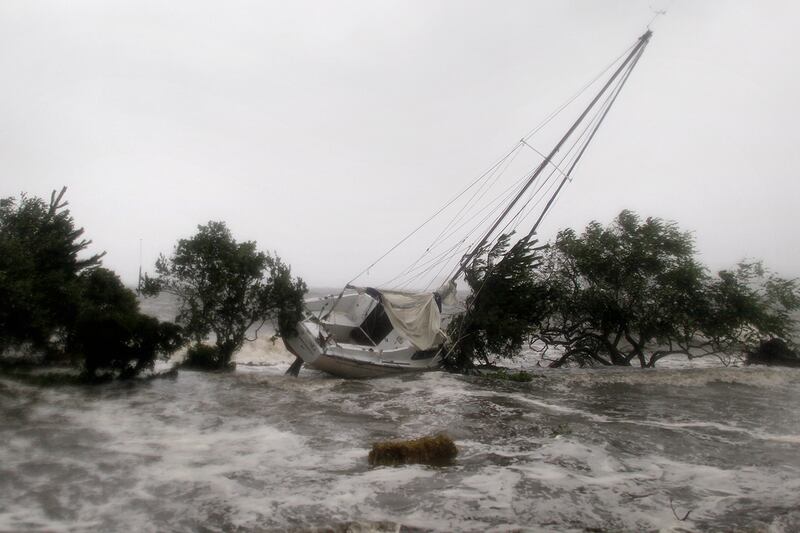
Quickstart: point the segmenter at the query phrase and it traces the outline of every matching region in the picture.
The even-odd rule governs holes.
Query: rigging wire
[[[634,43],[621,54],[611,62],[597,75],[587,83],[577,92],[554,111],[549,114],[543,121],[527,134],[521,138],[516,148],[520,145],[525,145],[544,159],[546,159],[545,155],[530,144],[527,141],[551,121],[556,116],[585,92],[590,87],[625,56],[630,53],[631,49],[635,47],[637,43]],[[470,207],[470,202],[467,202],[441,233],[434,241],[434,244],[444,231],[454,222],[461,212]],[[549,160],[548,163],[553,164],[558,171],[563,175],[563,171],[556,165]],[[489,188],[500,178],[499,174]],[[484,192],[478,199],[476,203],[486,194]],[[512,157],[516,158],[518,152]],[[510,163],[505,166],[507,170]],[[434,280],[427,285],[429,286]],[[478,193],[476,192],[472,198]]]
[[[621,84],[617,84],[590,119],[585,127],[559,161],[539,186],[498,234],[503,234],[513,224],[513,231],[517,228],[547,196],[549,192],[558,181],[553,179],[557,170],[565,180],[570,180],[571,167],[566,173],[559,168],[566,160],[569,165],[580,151],[591,139],[587,134],[595,128],[601,116],[604,116],[605,111],[621,88]],[[544,191],[528,209],[531,203],[544,188]],[[625,75],[619,82],[624,83]]]
[[[459,217],[472,202],[476,195],[483,190],[488,192],[491,188],[508,168],[518,154],[519,144],[513,148],[508,157],[504,158],[504,162],[500,165],[496,166],[492,173],[486,173],[487,179],[473,194],[468,201],[464,204],[456,215],[428,246],[424,252],[410,265],[399,274],[385,283],[386,285],[403,276],[410,271],[427,255],[437,246],[441,237],[449,228]],[[492,175],[496,176],[490,185],[484,189],[486,184],[490,180]],[[485,196],[485,191],[476,201],[476,203]],[[501,166],[505,163],[505,167]]]
[[[559,168],[570,156],[591,127],[593,123],[602,112],[611,97],[610,95],[601,105],[577,139],[557,164],[551,161],[552,169],[546,178],[533,192],[528,200],[513,218],[504,227],[498,234],[502,234],[516,220],[517,222],[513,229],[516,229],[520,224],[541,201],[546,197],[546,193],[550,191],[558,181],[551,181],[556,172],[569,179],[568,175]],[[493,205],[498,203],[497,200],[504,200],[510,197],[514,189],[518,190],[523,182],[530,177],[532,171],[525,174],[522,178],[494,200],[482,208],[476,215]],[[413,277],[413,281],[437,266],[441,262],[437,260],[446,254],[441,254],[436,257],[436,261],[431,261],[423,264],[422,266],[431,265]],[[530,202],[546,185],[545,194],[538,199],[527,213],[522,218],[520,215],[524,209]],[[442,260],[443,266],[436,275],[429,282],[424,289],[426,290],[433,284],[455,254],[451,254],[448,258]],[[470,232],[466,235],[473,233],[487,220],[488,216],[483,218],[479,224]],[[447,250],[451,250],[457,245],[464,242],[464,239]],[[404,286],[408,285],[410,280],[402,285]],[[535,148],[531,147],[536,152],[540,154]],[[527,143],[522,142],[530,147]],[[460,229],[463,225],[456,229]]]
[[[440,240],[442,243],[446,242],[455,235],[460,234],[462,229],[479,216],[485,211],[489,210],[478,223],[465,233],[461,240],[452,245],[444,252],[425,262],[420,265],[415,265],[388,281],[387,285],[405,276],[411,272],[418,270],[425,267],[434,268],[445,255],[464,243],[469,236],[476,232],[493,215],[493,208],[499,205],[502,205],[522,188],[525,182],[529,177],[531,173],[527,173],[519,177],[519,178],[482,207],[472,212],[469,217],[458,226],[454,228]],[[414,275],[414,279],[419,277],[419,273]],[[404,282],[400,286],[405,286],[409,282]],[[458,254],[457,250],[450,255]],[[450,257],[443,259],[449,261]]]
[[[530,144],[527,141],[557,116],[562,111],[572,103],[586,91],[590,87],[596,83],[601,77],[631,51],[636,45],[636,43],[630,46],[621,54],[611,62],[597,75],[587,83],[578,91],[554,111],[549,114],[542,122],[520,139],[519,145],[525,145],[544,159],[547,159],[545,155]],[[559,167],[550,161],[548,163],[554,165],[557,170],[562,174],[564,173]],[[467,208],[469,204],[465,204],[462,208],[463,210]],[[434,281],[432,279],[428,286]],[[516,157],[518,153],[513,156]]]
[[[571,163],[567,174],[570,175],[582,157],[598,130],[600,126],[618,97],[625,83],[626,83],[634,68],[642,56],[647,43],[646,43],[632,60],[631,65],[623,77],[619,86],[603,112],[583,146],[573,162]],[[566,183],[566,180],[562,180],[558,188],[545,207],[537,220],[529,232],[528,239],[534,234],[546,214],[555,202],[558,196],[560,191]]]
[[[412,236],[418,232],[418,231],[451,205],[481,180],[489,172],[495,167],[503,162],[513,152],[510,152],[501,158],[474,181],[454,197],[427,219],[399,241],[386,252],[359,273],[346,284],[349,285],[373,267]]]
[[[522,138],[526,140],[530,138],[537,133],[562,111],[571,104],[590,87],[596,83],[599,79],[624,57],[628,55],[632,49],[636,46],[638,40],[627,48],[601,71],[578,91],[548,116],[538,125]]]
[[[520,144],[518,141],[509,152],[498,160],[476,179],[423,222],[350,280],[346,285],[349,285],[373,267],[410,238],[465,194],[477,184],[485,178],[485,176],[509,157],[519,148]],[[596,82],[637,44],[634,43],[590,81],[581,88],[581,89],[549,115],[536,127],[522,138],[526,140],[539,131],[569,105],[573,102],[591,86]]]
[[[493,208],[498,205],[502,205],[522,188],[529,175],[527,173],[513,183],[491,201],[478,210],[472,213],[470,217],[459,226],[452,230],[444,239],[448,239],[454,235],[458,234],[462,228],[471,222],[485,211],[489,210],[478,223],[465,233],[463,238],[445,252],[435,257],[440,260],[448,251],[452,251],[457,246],[463,245],[468,237],[476,232],[493,214]],[[457,250],[444,260],[449,262],[449,260],[460,252]],[[467,244],[466,249],[470,248],[472,244]],[[430,265],[433,260],[423,264]],[[439,264],[437,260],[432,268]],[[402,285],[407,285],[407,282]]]
[[[485,188],[479,188],[467,202],[462,207],[434,240],[431,246],[435,245],[439,238],[453,225],[458,223],[463,218],[463,214],[471,207],[481,201],[489,191],[509,168],[519,154],[519,150],[521,142],[515,148],[511,157],[507,158],[502,169],[496,175],[490,185],[487,179]]]
[[[469,236],[474,234],[492,217],[493,210],[489,209],[487,214],[474,226],[472,230],[468,231],[458,244],[459,246],[454,250],[444,259],[437,264],[432,266],[428,271],[441,264],[440,273],[446,268],[454,258],[461,257],[473,247],[474,242],[467,243],[466,241]],[[492,207],[495,205],[502,205],[510,198],[524,185],[520,184],[516,187],[512,187],[504,197],[497,197],[501,200],[493,204],[489,204],[485,207]],[[424,290],[426,290],[437,280],[436,275],[426,284]],[[462,227],[471,221],[476,217],[471,217],[471,219],[464,223]]]
[[[471,222],[476,218],[484,211],[489,210],[483,217],[471,230],[466,232],[462,238],[446,250],[435,257],[414,269],[415,270],[422,269],[410,279],[400,285],[401,288],[406,286],[440,264],[443,261],[448,263],[456,256],[460,254],[463,255],[462,248],[469,249],[471,244],[464,245],[468,237],[476,231],[492,216],[493,212],[491,208],[497,205],[502,205],[505,201],[513,196],[517,190],[523,186],[524,177],[498,196],[491,202],[472,214],[469,218],[451,232],[447,237],[448,238],[459,233],[462,228]]]
[[[520,224],[524,221],[541,201],[547,197],[547,193],[552,190],[557,181],[552,179],[557,170],[562,175],[569,179],[568,175],[561,171],[560,167],[571,155],[602,112],[611,97],[610,95],[592,117],[587,125],[570,148],[562,157],[558,164],[552,163],[553,167],[547,177],[540,183],[517,213],[496,235],[501,235],[505,233],[509,226],[514,225],[511,231],[515,231]],[[425,291],[433,284],[455,254],[451,254],[450,257],[443,261],[444,265],[425,287]],[[512,189],[519,189],[522,183],[530,176],[531,172],[527,172],[517,183],[517,187],[513,187],[506,190],[511,192],[505,194],[504,199],[510,198]],[[544,192],[524,215],[520,217],[525,208],[544,188]],[[481,222],[468,235],[475,231],[487,220],[488,216],[483,218]],[[502,194],[494,200],[500,199],[503,195]],[[493,204],[487,204],[484,209]],[[436,265],[431,265],[435,268]]]
[[[625,68],[624,73],[614,85],[608,95],[589,121],[588,125],[578,137],[572,146],[562,158],[556,168],[569,157],[571,152],[579,145],[581,138],[585,136],[587,131],[591,131],[590,135],[585,138],[581,148],[571,160],[571,165],[555,194],[551,197],[533,229],[525,238],[530,239],[535,232],[536,227],[543,217],[547,209],[552,206],[555,197],[569,178],[570,174],[585,151],[590,142],[628,78],[635,65],[641,56],[649,40],[649,32],[639,40],[644,40],[634,56],[629,56],[629,63]],[[523,217],[518,218],[525,208],[552,177],[555,172],[555,168],[531,195],[523,206],[515,215],[510,222],[506,224],[500,234],[504,232],[515,219],[517,219],[514,230],[525,220],[535,206],[539,204],[546,195],[542,195],[526,213]],[[463,261],[461,267],[451,272],[450,278],[455,277],[463,267]],[[551,191],[556,182],[552,181],[545,189],[545,193]],[[487,241],[494,231],[494,227],[483,239]]]
[[[570,175],[588,146],[617,97],[643,52],[643,47],[632,60],[629,66],[620,78],[619,82],[614,86],[570,148],[561,159],[556,167],[563,176],[562,183],[572,180]],[[517,213],[497,235],[502,235],[511,225],[514,232],[521,224],[549,194],[558,181],[552,179],[555,174],[552,170],[538,190],[534,192]],[[543,218],[547,208],[545,208],[536,223],[528,234],[528,239],[534,234],[539,221]],[[548,184],[546,189],[527,210],[527,208],[545,184]],[[567,160],[568,168],[566,173],[562,172],[559,167]]]
[[[612,93],[610,99],[607,99],[608,104],[603,111],[583,146],[573,161],[567,173],[568,176],[580,160],[586,149],[601,125],[635,66],[641,57],[649,41],[649,39],[644,42],[621,78],[620,82]],[[566,183],[567,179],[563,179],[555,194],[551,196],[550,200],[534,226],[525,238],[521,239],[515,246],[522,242],[528,241],[535,233],[536,228],[546,212],[555,200],[561,187]],[[484,275],[481,285],[473,294],[472,302],[474,302],[484,287],[489,278],[492,271],[498,265],[489,265]]]
[[[475,257],[478,252],[489,239],[495,230],[535,180],[546,167],[550,158],[561,150],[562,145],[567,141],[605,93],[616,81],[621,72],[626,68],[637,51],[647,44],[652,34],[649,30],[639,38],[637,44],[622,63],[594,97],[585,109],[551,150],[548,156],[537,168],[533,175],[526,183],[522,190],[498,216],[477,246],[463,259],[459,268],[456,272],[455,276],[459,275]]]

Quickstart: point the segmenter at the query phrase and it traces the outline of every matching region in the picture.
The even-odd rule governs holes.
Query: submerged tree
[[[549,290],[535,274],[540,262],[539,249],[535,240],[524,239],[510,246],[511,235],[502,235],[490,249],[483,250],[465,270],[465,278],[471,290],[465,304],[466,312],[455,317],[449,325],[448,334],[453,344],[444,363],[447,368],[464,371],[473,368],[475,362],[491,364],[498,358],[510,358],[518,355],[532,333],[532,329],[540,318],[549,312],[550,301]]]
[[[759,263],[743,263],[735,270],[712,277],[696,259],[691,235],[678,229],[675,223],[649,217],[643,221],[631,211],[623,211],[609,227],[592,221],[580,236],[572,230],[561,231],[547,255],[542,269],[537,275],[552,297],[553,307],[533,327],[532,344],[547,354],[553,346],[561,349],[551,366],[560,366],[571,360],[580,364],[629,365],[636,361],[642,366],[654,366],[659,359],[677,353],[693,357],[712,354],[740,353],[761,339],[788,336],[792,323],[790,313],[800,307],[800,292],[795,281],[782,279],[765,271]]]
[[[256,243],[251,241],[238,243],[223,222],[212,222],[198,226],[198,231],[192,238],[179,240],[171,257],[160,256],[156,264],[157,277],[145,279],[144,294],[154,295],[161,291],[177,296],[181,304],[177,320],[194,343],[188,354],[187,364],[211,368],[229,367],[232,355],[251,339],[246,336],[252,327],[256,333],[266,321],[272,320],[276,322],[278,334],[286,336],[294,333],[295,324],[302,318],[303,302],[306,286],[300,278],[292,278],[290,268],[276,255],[266,254],[257,250]],[[216,339],[214,348],[203,347],[202,343],[212,333]]]

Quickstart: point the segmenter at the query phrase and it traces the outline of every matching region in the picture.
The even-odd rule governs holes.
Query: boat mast
[[[630,64],[632,68],[652,36],[652,31],[648,29],[638,40],[626,58],[564,135],[534,171],[524,186],[495,221],[478,244],[467,254],[463,258],[459,267],[449,280],[454,281],[469,265],[476,257],[493,233],[532,184],[551,162],[553,157],[555,156],[597,103],[620,75]],[[553,196],[546,206],[545,211],[551,206],[555,196]],[[530,237],[541,220],[542,214],[528,237]],[[565,180],[564,179],[558,188],[556,194],[562,189]],[[571,165],[570,172],[575,167],[577,160]],[[596,126],[589,139],[593,137],[597,129]],[[583,156],[584,146],[577,159]],[[607,108],[601,118],[600,123],[608,110]],[[630,68],[623,79],[627,78]]]

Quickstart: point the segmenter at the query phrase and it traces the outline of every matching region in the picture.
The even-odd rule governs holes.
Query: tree
[[[679,353],[693,357],[741,352],[760,339],[787,336],[792,324],[790,313],[800,306],[800,294],[795,280],[785,280],[767,272],[759,263],[743,263],[734,271],[722,271],[715,278],[696,260],[692,235],[679,230],[676,224],[655,218],[642,219],[631,211],[623,211],[608,228],[592,221],[580,236],[570,229],[561,231],[547,254],[542,268],[535,276],[547,289],[552,298],[552,308],[536,322],[530,342],[546,354],[555,346],[562,351],[550,366],[560,366],[572,360],[580,364],[629,365],[636,360],[642,367],[655,365],[660,358]]]
[[[154,318],[141,313],[134,293],[125,287],[117,275],[105,268],[94,268],[82,273],[79,278],[79,297],[78,311],[74,324],[67,336],[67,353],[80,354],[85,374],[90,380],[115,376],[124,379],[133,378],[146,369],[152,369],[157,358],[169,355],[184,343],[179,327],[169,322],[160,322]]]
[[[796,280],[782,278],[765,268],[760,261],[746,261],[738,264],[734,270],[726,270],[719,272],[716,279],[709,286],[707,293],[709,309],[699,318],[698,330],[703,337],[699,343],[696,338],[693,346],[689,344],[689,349],[701,349],[729,355],[735,352],[737,357],[743,353],[752,351],[764,342],[777,341],[787,349],[791,349],[795,332],[793,315],[800,307],[800,291]]]
[[[141,313],[134,293],[125,287],[114,273],[99,266],[104,253],[78,257],[92,242],[82,238],[84,230],[76,227],[63,199],[66,187],[58,193],[53,192],[48,206],[43,200],[22,195],[20,199],[8,198],[0,200],[0,345],[0,352],[24,346],[46,354],[45,362],[56,360],[82,365],[86,378],[94,380],[101,376],[129,378],[152,366],[157,356],[173,352],[181,342],[179,331],[175,325],[158,321]]]
[[[188,355],[198,354],[197,364],[202,353],[203,366],[222,368],[229,366],[232,356],[248,340],[247,331],[254,327],[256,334],[266,321],[275,320],[279,335],[288,336],[293,334],[296,323],[303,317],[303,296],[307,289],[303,280],[292,278],[289,266],[283,263],[278,256],[260,252],[253,241],[237,243],[224,223],[214,221],[198,226],[198,231],[192,238],[179,240],[171,257],[160,256],[156,264],[156,278],[145,277],[144,294],[153,295],[163,291],[177,296],[182,303],[176,320],[195,344]],[[215,352],[210,355],[208,350],[201,348],[201,344],[212,332],[215,338]]]
[[[448,335],[454,342],[443,365],[454,370],[466,371],[473,368],[475,360],[492,365],[495,358],[512,358],[520,353],[540,315],[545,313],[549,305],[549,291],[534,275],[541,258],[535,240],[524,239],[510,246],[511,235],[502,235],[493,246],[478,253],[474,262],[465,269],[465,278],[471,290],[465,304],[465,312],[455,317],[449,325]]]
[[[40,199],[21,195],[19,200],[12,197],[0,199],[0,300],[3,304],[0,308],[0,351],[24,345],[53,354],[57,351],[57,342],[76,314],[76,282],[79,274],[98,265],[104,253],[92,255],[82,259],[77,256],[92,242],[82,238],[84,228],[76,228],[66,202],[61,202],[67,189],[63,187],[58,195],[54,190],[49,204]]]

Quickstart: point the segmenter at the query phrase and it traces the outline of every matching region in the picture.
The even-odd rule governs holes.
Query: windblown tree
[[[454,370],[467,371],[474,367],[475,362],[491,365],[498,359],[511,358],[518,355],[532,333],[532,328],[548,312],[550,301],[548,290],[534,274],[540,265],[540,248],[536,248],[536,241],[524,239],[510,246],[511,235],[502,235],[492,247],[477,254],[477,259],[465,269],[465,278],[471,290],[465,304],[465,312],[452,320],[448,329],[448,335],[453,343],[444,362],[445,366]]]
[[[80,273],[97,266],[104,254],[98,254],[83,258],[78,257],[92,242],[83,238],[84,228],[77,228],[63,198],[67,188],[63,188],[58,194],[54,191],[48,204],[42,199],[23,195],[18,199],[11,197],[0,199],[0,313],[0,350],[16,347],[27,346],[52,356],[58,352],[57,347],[60,336],[69,325],[76,312],[77,280]]]
[[[294,335],[295,324],[302,318],[303,302],[306,286],[300,278],[292,278],[290,268],[279,257],[258,251],[254,241],[238,243],[224,223],[214,221],[198,226],[198,231],[193,237],[180,240],[169,258],[162,255],[156,262],[156,278],[145,277],[144,294],[154,295],[162,291],[177,296],[181,306],[176,320],[194,342],[188,353],[187,362],[190,366],[210,368],[227,368],[233,355],[247,341],[256,340],[248,337],[248,331],[253,331],[255,336],[266,321],[275,321],[279,336]],[[202,344],[212,333],[216,342],[212,349]]]
[[[139,305],[134,293],[124,285],[115,273],[107,269],[98,267],[83,272],[78,279],[79,295],[75,319],[66,336],[66,349],[69,354],[80,354],[85,375],[90,379],[114,377],[129,379],[138,375],[145,369],[153,369],[155,362],[158,358],[165,358],[184,344],[184,339],[178,326],[168,322],[163,322],[139,312]]]
[[[560,366],[570,361],[585,364],[654,366],[658,360],[671,354],[682,354],[692,357],[741,353],[760,339],[787,338],[792,325],[790,313],[800,306],[800,294],[795,280],[784,280],[764,270],[759,263],[743,263],[734,271],[724,271],[714,277],[696,260],[692,236],[679,230],[676,224],[655,218],[642,219],[630,211],[623,211],[607,228],[596,222],[590,223],[581,235],[570,229],[561,231],[546,256],[542,269],[535,275],[547,288],[552,298],[552,309],[541,318],[534,318],[532,344],[548,355],[555,346],[561,350],[550,366]]]
[[[141,313],[134,293],[125,287],[113,272],[100,267],[102,254],[82,256],[92,242],[83,238],[84,229],[77,228],[63,198],[67,188],[63,188],[58,194],[54,191],[48,204],[40,199],[22,195],[20,199],[6,198],[0,200],[0,329],[0,355],[14,349],[27,348],[22,351],[45,355],[44,362],[66,362],[82,366],[84,376],[92,380],[111,377],[130,378],[153,366],[155,359],[173,352],[182,341],[176,325],[158,321]]]
[[[800,308],[800,289],[796,280],[782,278],[765,268],[760,261],[739,263],[734,270],[722,271],[710,286],[707,294],[709,310],[700,318],[698,328],[704,338],[700,342],[702,349],[729,354],[750,351],[767,341],[781,341],[788,350],[795,346],[796,322],[793,317]],[[693,344],[685,343],[692,349]]]

